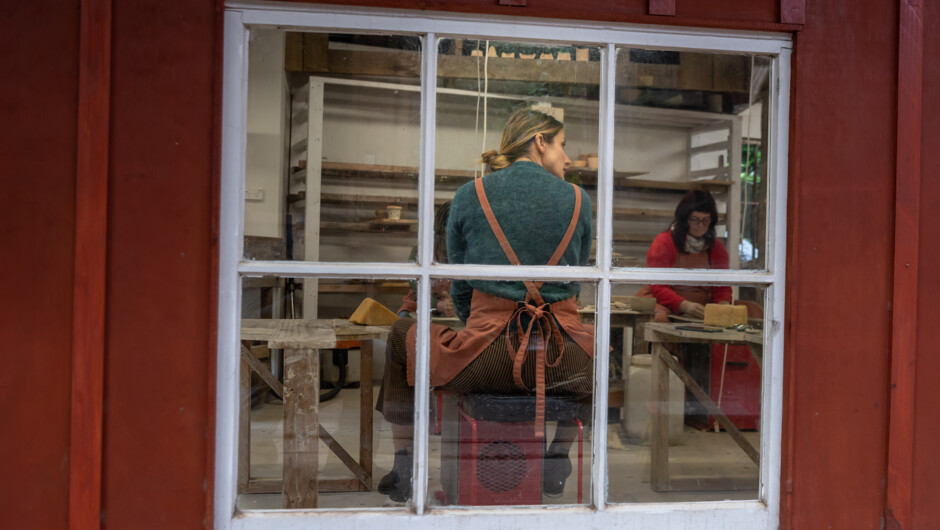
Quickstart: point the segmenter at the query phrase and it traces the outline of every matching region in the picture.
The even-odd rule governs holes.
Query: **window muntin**
[[[749,35],[745,38],[729,37],[716,32],[639,30],[631,31],[602,29],[592,32],[594,38],[612,43],[635,44],[663,40],[679,47],[711,47],[730,50],[768,53],[777,55],[778,60],[773,63],[779,86],[788,87],[789,51],[785,40],[761,35]],[[773,264],[766,273],[741,275],[729,273],[713,273],[708,281],[713,282],[720,278],[722,283],[734,284],[757,280],[760,285],[769,285],[782,280],[782,251],[781,240],[785,202],[785,157],[779,158],[786,148],[786,124],[773,121],[771,151],[768,155],[772,175],[778,177],[772,181],[776,199],[768,206],[773,245],[768,250],[768,259]],[[766,429],[770,434],[771,441],[763,441],[764,446],[771,449],[770,454],[763,452],[762,461],[770,466],[763,468],[762,477],[770,477],[770,481],[762,478],[762,498],[768,503],[769,511],[764,504],[738,504],[734,507],[724,506],[721,518],[729,524],[739,524],[747,527],[762,526],[775,519],[777,507],[775,476],[779,471],[779,445],[779,422],[778,417]],[[229,12],[226,49],[231,50],[238,46],[240,28],[247,23],[276,24],[309,24],[311,28],[328,24],[331,32],[337,21],[342,21],[339,25],[351,29],[368,27],[373,32],[378,21],[373,13],[367,20],[357,18],[356,13],[346,13],[330,16],[309,13],[283,18],[284,12],[273,10],[269,12],[249,8],[242,12]],[[226,345],[232,344],[228,337],[231,332],[225,322],[231,322],[225,313],[229,297],[225,295],[231,283],[230,271],[245,275],[252,275],[264,272],[287,272],[298,270],[304,278],[319,271],[329,276],[337,275],[337,267],[312,263],[297,268],[272,262],[255,264],[242,262],[233,268],[237,261],[231,251],[233,247],[223,238],[221,254],[230,261],[221,260],[222,275],[220,281],[222,304],[220,311],[220,368],[226,367],[225,354],[221,353]],[[580,280],[595,278],[599,280],[598,306],[609,302],[608,279],[645,282],[650,281],[701,282],[702,275],[697,272],[670,271],[666,273],[652,271],[641,273],[612,271],[608,273],[605,265],[591,271],[573,270],[567,273]],[[434,20],[431,25],[424,19],[398,19],[394,13],[388,13],[385,27],[389,31],[405,27],[413,31],[439,31],[451,24],[464,30],[468,29],[462,22]],[[598,520],[613,517],[627,517],[639,523],[662,520],[657,514],[633,510],[623,512],[611,506],[595,514]],[[405,275],[405,269],[387,266],[371,266],[367,263],[362,266],[348,265],[339,268],[361,271],[368,277],[383,277],[388,274]],[[237,102],[240,91],[237,61],[230,61],[227,53],[226,73],[226,97],[234,95]],[[220,513],[217,509],[218,521],[228,521],[225,507],[231,491],[225,485],[231,472],[220,466],[218,498],[222,504]],[[237,217],[228,208],[227,203],[244,199],[244,191],[232,195],[231,188],[223,183],[223,195],[228,198],[222,203],[223,231]],[[610,195],[599,197],[599,236],[603,241],[610,232],[604,213],[611,210]],[[220,386],[219,406],[222,432],[226,432],[227,418],[232,418],[225,411],[232,410],[230,405],[222,402],[222,395],[232,396],[230,387],[223,382]],[[778,411],[780,402],[779,385],[771,386],[765,381],[768,398],[763,404],[764,409]],[[224,152],[223,173],[227,168],[238,167],[225,153],[238,153],[237,144],[230,136],[223,135]],[[490,37],[499,33],[518,35],[516,27],[490,20],[486,26]],[[250,517],[233,521],[236,527],[266,527],[266,521],[277,521],[267,516],[263,518]],[[604,173],[606,138],[613,138],[613,134],[603,132],[609,127],[602,121],[601,129],[600,158],[601,173]],[[585,29],[552,25],[553,36],[561,37],[579,35]],[[553,521],[559,525],[571,524],[580,517],[566,512],[553,513]],[[428,281],[431,260],[418,259],[426,264],[417,266],[413,269],[418,272],[419,282]],[[774,315],[782,315],[782,296],[772,297],[768,319],[772,320]],[[777,118],[781,110],[786,111],[786,96],[781,103],[774,99],[770,115]],[[227,448],[232,447],[223,436],[220,440],[220,462],[226,462]],[[421,482],[427,478],[427,469],[417,465],[417,488],[421,489]],[[530,37],[544,33],[545,28],[526,27],[521,33]],[[605,490],[602,477],[594,477],[593,490],[602,494]],[[779,374],[782,364],[778,353],[772,360],[771,372]],[[238,104],[227,101],[226,109],[236,116],[240,113]],[[609,323],[609,315],[600,312],[597,323],[603,327]],[[595,451],[602,451],[605,446],[601,436],[593,441]],[[422,217],[431,219],[433,208],[424,203]],[[423,513],[425,504],[419,495],[415,502],[418,513]],[[422,239],[430,239],[430,226],[422,228]],[[776,353],[780,351],[779,333],[773,336]],[[693,507],[682,511],[693,519],[697,510]],[[599,336],[598,343],[602,351],[606,346],[607,338]],[[462,274],[479,274],[477,269],[463,271],[458,267],[456,271]],[[598,464],[605,465],[606,456],[598,452]],[[601,374],[599,390],[606,389],[607,383]],[[613,56],[613,48],[609,45],[605,51],[608,58]],[[430,257],[430,250],[419,250],[418,255]],[[418,431],[417,438],[419,453],[423,436]],[[433,122],[433,105],[424,105],[424,109],[431,109],[430,115]],[[612,71],[614,63],[608,59],[606,69]],[[434,158],[422,157],[422,167]],[[435,72],[424,63],[424,73]],[[599,423],[596,428],[602,433],[607,429]],[[550,271],[549,276],[556,278],[559,271]],[[612,108],[614,100],[609,100],[605,107]],[[432,124],[425,122],[428,131],[433,131]],[[428,304],[422,296],[418,306]],[[605,106],[602,85],[601,108]],[[433,93],[425,80],[425,91]],[[424,142],[433,148],[433,140]],[[595,416],[605,416],[597,409]],[[419,394],[418,403],[420,410],[422,398]],[[495,520],[501,520],[499,514],[494,514]],[[423,197],[430,190],[422,189]],[[450,271],[453,267],[445,267],[441,269]],[[775,95],[786,95],[786,90]],[[505,274],[516,275],[506,270]],[[235,131],[243,130],[236,126]],[[423,421],[419,419],[419,428]]]

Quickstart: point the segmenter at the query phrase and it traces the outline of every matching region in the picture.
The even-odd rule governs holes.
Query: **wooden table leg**
[[[373,463],[373,376],[372,372],[373,364],[373,339],[365,339],[360,341],[360,452],[359,463],[363,470],[366,478],[366,482],[363,486],[367,492],[372,489]]]
[[[664,356],[671,355],[662,343],[654,343],[651,373],[651,394],[652,404],[650,416],[651,425],[650,444],[650,454],[651,488],[655,491],[669,491],[669,472],[668,468],[669,448],[668,416],[669,408],[669,370],[665,363]]]
[[[238,493],[247,493],[250,479],[250,423],[251,401],[251,369],[243,359],[240,363],[239,405],[238,456],[237,487]]]
[[[318,499],[318,460],[319,428],[318,413],[320,382],[319,377],[319,354],[317,349],[284,349],[284,414],[283,475],[284,508],[316,508]]]

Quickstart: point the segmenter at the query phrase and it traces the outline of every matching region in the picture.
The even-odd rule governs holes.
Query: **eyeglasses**
[[[689,224],[695,224],[705,226],[711,225],[711,216],[708,217],[701,218],[693,217],[689,217],[688,220]]]

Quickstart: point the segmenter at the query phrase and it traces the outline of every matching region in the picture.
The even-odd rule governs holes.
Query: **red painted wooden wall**
[[[933,331],[940,320],[940,308],[936,305],[940,290],[940,226],[937,217],[936,205],[940,199],[940,183],[936,177],[940,174],[940,160],[935,155],[940,142],[940,67],[935,59],[940,53],[940,6],[932,2],[924,4],[924,72],[922,128],[923,126],[921,185],[920,257],[918,283],[921,294],[918,301],[915,413],[913,448],[914,473],[912,479],[912,508],[914,528],[940,528],[940,509],[937,505],[940,470],[940,407],[935,406],[937,383],[940,372],[939,340]]]
[[[940,416],[932,394],[940,369],[933,323],[939,318],[940,231],[929,206],[940,199],[940,182],[922,176],[938,174],[940,160],[923,156],[920,173],[903,175],[921,185],[920,214],[913,216],[916,281],[911,285],[893,263],[912,242],[897,236],[896,176],[912,154],[931,153],[940,143],[940,65],[923,60],[922,114],[914,135],[910,115],[898,122],[899,93],[905,103],[912,90],[898,79],[899,66],[918,54],[898,43],[909,28],[899,15],[900,2],[766,0],[674,1],[675,16],[648,16],[649,0],[571,4],[565,0],[528,1],[528,8],[502,7],[487,0],[348,0],[341,3],[547,17],[794,31],[786,338],[787,350],[784,422],[782,527],[880,529],[887,510],[907,528],[940,528],[940,506],[934,500],[940,484]],[[112,3],[105,304],[103,438],[100,495],[104,528],[201,528],[211,520],[216,215],[219,9],[216,0],[142,0]],[[5,191],[0,226],[4,238],[0,282],[7,309],[0,323],[5,339],[0,447],[6,479],[0,487],[0,528],[60,529],[69,523],[69,498],[75,200],[80,18],[81,0],[12,3],[0,10],[0,121],[0,169]],[[939,7],[924,6],[922,59],[940,54]],[[891,392],[893,363],[908,344],[917,369]],[[886,476],[906,446],[914,464],[908,475],[886,487]],[[916,333],[911,337],[898,335],[905,314],[914,319]],[[890,407],[909,393],[914,407]],[[913,300],[913,307],[893,307],[897,300]]]
[[[3,240],[0,256],[0,294],[3,300],[0,322],[4,367],[0,374],[0,451],[4,480],[0,490],[0,528],[65,528],[68,518],[69,474],[70,380],[74,239],[78,61],[78,0],[43,3],[20,2],[0,8],[0,72],[0,178],[2,182],[0,230]]]
[[[890,358],[895,165],[897,42],[897,5],[885,2],[810,2],[805,27],[796,37],[791,138],[791,172],[788,258],[786,376],[783,506],[786,528],[880,529],[883,509]]]

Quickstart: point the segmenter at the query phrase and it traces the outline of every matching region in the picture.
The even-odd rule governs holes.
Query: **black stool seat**
[[[536,400],[534,395],[474,394],[462,394],[462,409],[467,415],[478,420],[493,422],[530,422],[535,420]],[[588,408],[571,397],[559,396],[546,396],[545,403],[545,420],[555,422],[569,422],[582,417],[582,409]]]

